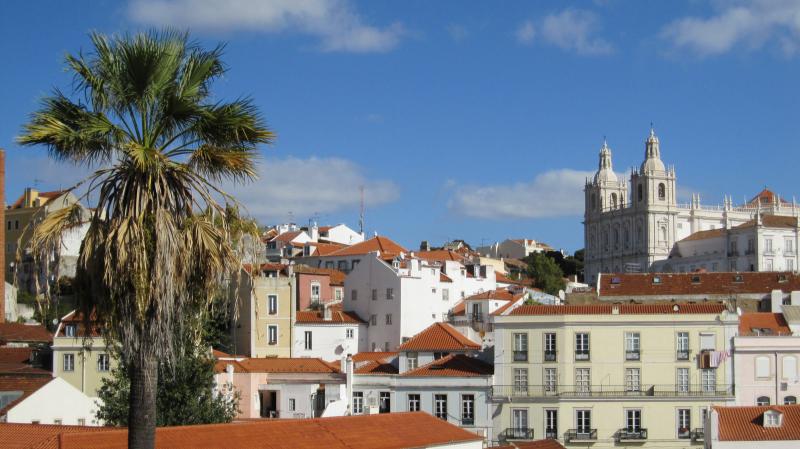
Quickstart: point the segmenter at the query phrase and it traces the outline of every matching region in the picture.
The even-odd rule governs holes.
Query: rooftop
[[[712,295],[757,294],[767,294],[776,289],[786,292],[800,290],[800,276],[791,272],[710,272],[706,273],[621,273],[601,274],[599,286],[599,297],[624,296]]]
[[[217,372],[223,372],[228,364],[233,364],[235,372],[256,373],[304,373],[333,374],[340,373],[340,370],[333,366],[318,358],[245,358],[241,360],[219,360],[216,364],[216,368]]]
[[[470,296],[464,299],[466,300],[493,300],[512,301],[521,297],[524,294],[515,294],[504,288],[499,288],[499,289],[487,291]]]
[[[321,311],[300,311],[296,312],[296,323],[303,324],[367,324],[355,312],[342,310],[341,305],[330,305],[331,313],[331,320],[324,320],[324,313]]]
[[[719,441],[760,441],[783,440],[800,440],[800,405],[787,405],[785,406],[731,406],[725,407],[717,406],[713,409],[718,412],[719,420]],[[779,427],[765,427],[763,421],[763,414],[768,410],[774,410],[783,414],[782,423]]]
[[[678,314],[718,314],[726,310],[726,305],[719,303],[711,303],[707,304],[617,304],[564,305],[560,306],[542,305],[523,305],[511,311],[508,315],[612,315],[616,309],[619,315]]]
[[[493,366],[477,359],[463,354],[451,354],[446,356],[412,370],[404,372],[401,376],[410,377],[470,377],[491,376],[493,373]]]
[[[739,323],[739,336],[748,336],[757,335],[761,336],[768,335],[791,335],[792,333],[786,321],[781,313],[753,312],[755,313],[745,313],[740,316]]]
[[[377,236],[376,237],[354,245],[343,248],[328,255],[331,256],[342,256],[363,255],[379,251],[382,259],[385,256],[396,256],[402,253],[408,253],[410,252],[387,237]]]
[[[0,324],[0,345],[3,342],[15,342],[38,343],[48,343],[52,342],[52,335],[43,325],[37,324],[28,324],[5,322]]]
[[[50,376],[12,376],[0,376],[0,393],[7,392],[21,392],[21,396],[10,402],[4,407],[0,409],[0,416],[5,415],[9,410],[54,379]]]
[[[398,351],[454,351],[477,350],[481,348],[480,344],[473,342],[448,324],[436,322],[430,326],[399,346]]]

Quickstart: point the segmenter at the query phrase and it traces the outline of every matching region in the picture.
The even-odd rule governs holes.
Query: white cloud
[[[515,34],[519,43],[528,44],[532,43],[536,33],[535,26],[531,20],[525,20],[520,26],[517,30]]]
[[[469,33],[467,29],[463,25],[451,24],[446,27],[448,33],[453,40],[457,42],[462,42],[468,37]]]
[[[716,12],[709,17],[688,16],[671,22],[663,28],[661,36],[671,41],[676,48],[690,50],[700,56],[711,56],[725,53],[739,46],[749,50],[761,48],[768,42],[774,42],[787,55],[794,54],[800,41],[800,0],[759,0],[739,1],[717,2]]]
[[[137,22],[157,26],[172,26],[219,31],[230,31],[243,30],[272,33],[289,32],[300,32],[318,37],[321,41],[320,48],[325,51],[364,52],[381,52],[390,50],[398,44],[405,31],[399,22],[382,28],[365,24],[362,18],[346,0],[228,0],[221,2],[214,0],[134,0],[129,7],[129,16]]]
[[[398,198],[399,190],[396,184],[389,180],[381,179],[370,179],[365,176],[361,167],[350,161],[338,158],[313,158],[303,159],[290,157],[281,159],[271,158],[261,161],[259,179],[249,184],[224,186],[227,192],[235,196],[246,208],[249,214],[261,220],[272,221],[286,218],[290,211],[298,221],[310,217],[316,213],[323,214],[349,209],[357,209],[360,202],[360,186],[364,186],[364,197],[366,206],[375,206],[391,202]]]
[[[544,41],[564,50],[573,51],[582,55],[602,55],[612,53],[614,49],[611,43],[602,38],[596,36],[599,26],[599,20],[596,14],[589,11],[569,8],[557,13],[551,14],[545,17],[540,26],[540,32]]]
[[[462,215],[479,218],[498,219],[546,218],[581,215],[584,210],[584,196],[582,192],[587,177],[593,176],[594,172],[568,169],[559,169],[540,173],[530,182],[521,182],[509,185],[453,185],[449,187],[455,191],[448,205],[450,209]]]

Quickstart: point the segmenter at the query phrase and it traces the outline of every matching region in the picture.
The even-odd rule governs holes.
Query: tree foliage
[[[535,279],[534,286],[551,295],[557,295],[559,291],[565,289],[564,273],[552,257],[542,253],[533,253],[522,260],[528,263],[528,275]]]

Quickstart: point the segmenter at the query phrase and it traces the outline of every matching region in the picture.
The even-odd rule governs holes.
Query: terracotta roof
[[[68,191],[62,190],[57,191],[39,192],[38,195],[39,198],[43,198],[49,201],[50,200],[57,198],[68,192]],[[25,194],[24,193],[8,208],[13,209],[18,209],[22,208],[24,201]],[[48,202],[44,202],[43,206],[45,204]]]
[[[779,196],[767,188],[765,188],[749,201],[746,205],[754,207],[758,205],[759,203],[763,206],[776,204]],[[791,204],[787,201],[781,199],[781,203],[785,205]]]
[[[504,288],[498,288],[500,289],[492,290],[476,294],[465,298],[465,300],[480,300],[484,299],[491,300],[496,300],[511,301],[517,299],[524,294],[514,294],[508,290]]]
[[[496,316],[500,316],[504,314],[508,310],[512,308],[516,305],[522,305],[520,304],[522,301],[523,297],[522,296],[513,301],[510,301],[505,304],[491,313],[490,315]]]
[[[493,366],[477,359],[463,354],[451,354],[410,371],[404,372],[401,376],[410,377],[468,377],[491,376],[493,373]]]
[[[336,243],[310,242],[307,242],[305,246],[311,246],[315,247],[314,252],[310,255],[315,256],[325,256],[333,253],[343,248],[347,247],[347,245]]]
[[[381,236],[376,237],[354,245],[343,248],[328,255],[331,256],[340,256],[363,255],[380,250],[381,257],[390,256],[396,256],[402,253],[409,253],[409,251],[388,238]]]
[[[325,275],[330,276],[330,285],[337,286],[344,286],[344,281],[347,275],[343,272],[335,269],[329,268],[313,267],[306,265],[299,264],[294,266],[294,272],[302,274]]]
[[[59,435],[77,432],[101,432],[114,429],[109,427],[75,426],[65,425],[29,424],[0,423],[0,447],[7,449],[59,449]]]
[[[772,215],[762,215],[761,220],[762,226],[772,228],[787,228],[792,229],[797,227],[797,217]],[[750,220],[735,227],[737,229],[747,228],[756,226],[756,220]]]
[[[322,226],[318,228],[318,231],[321,233],[326,233],[335,226]]]
[[[752,313],[745,313],[740,316],[739,321],[739,335],[743,336],[754,335],[791,335],[792,333],[786,321],[781,313],[775,313],[756,312]]]
[[[260,420],[237,423],[166,427],[156,429],[156,449],[173,449],[190,447],[200,449],[235,447],[258,449],[324,448],[329,449],[390,449],[436,447],[451,443],[481,441],[482,437],[423,412],[400,412],[384,414],[291,420]],[[84,432],[66,430],[48,446],[33,446],[52,436],[53,430],[37,425],[18,425],[0,424],[0,442],[15,439],[40,440],[30,445],[16,447],[25,448],[40,447],[58,449],[127,449],[127,430],[104,427],[88,429]]]
[[[464,300],[460,300],[450,311],[452,315],[456,315],[458,316],[465,315],[466,311],[466,304]]]
[[[47,343],[52,342],[52,334],[42,325],[37,324],[35,325],[5,322],[0,324],[0,342],[15,342],[38,343]]]
[[[26,363],[30,361],[33,349],[29,347],[0,347],[0,362],[4,362],[7,363],[11,362],[16,363]]]
[[[288,265],[276,263],[264,263],[259,266],[259,270],[262,272],[267,271],[274,271],[280,273],[278,274],[286,275],[289,273],[287,272]],[[243,264],[242,266],[245,271],[249,273],[253,274],[253,266],[250,264]]]
[[[719,303],[709,303],[707,304],[622,304],[614,305],[610,304],[564,305],[557,306],[551,305],[523,305],[511,311],[508,315],[611,315],[613,309],[617,308],[620,315],[675,314],[718,314],[726,310],[726,305]],[[673,310],[677,305],[678,311]]]
[[[399,372],[397,367],[391,363],[391,358],[386,360],[379,360],[363,362],[354,368],[354,374],[367,375],[397,375]]]
[[[319,311],[300,311],[296,312],[296,323],[305,324],[303,323],[326,324],[365,324],[366,322],[359,317],[355,312],[349,311],[342,311],[341,305],[334,305],[329,307],[331,308],[331,320],[325,320],[323,312]]]
[[[445,274],[441,272],[440,273],[440,282],[446,282],[451,283],[453,282],[451,278]]]
[[[731,406],[727,407],[715,406],[714,410],[718,412],[719,420],[719,441],[759,441],[782,440],[800,440],[800,405],[789,405],[787,406]],[[769,409],[778,411],[783,414],[781,427],[772,427],[764,428],[763,423],[763,413]]]
[[[693,241],[714,238],[722,237],[726,235],[726,228],[720,228],[716,229],[698,231],[693,233],[679,241]]]
[[[543,439],[545,440],[529,441],[515,441],[509,445],[501,446],[494,446],[487,449],[565,449],[563,445],[556,440],[550,439]]]
[[[639,296],[656,295],[660,296],[681,295],[730,295],[750,293],[755,294],[767,294],[776,289],[786,292],[800,290],[800,276],[790,272],[783,273],[769,272],[743,272],[739,273],[725,272],[714,272],[710,273],[624,273],[602,274],[599,286],[599,297],[622,296]]]
[[[453,351],[476,350],[482,348],[479,344],[470,340],[459,332],[449,324],[436,322],[430,326],[399,346],[398,351]]]
[[[442,250],[438,250],[424,251],[415,252],[414,255],[421,259],[429,261],[438,261],[442,262],[447,261],[452,261],[463,262],[467,259],[465,256],[453,250],[440,249]]]
[[[35,367],[31,364],[31,360],[33,353],[33,348],[27,347],[0,347],[0,375],[24,376],[37,375],[41,376],[52,377],[52,373],[50,371]]]
[[[399,354],[396,352],[379,352],[360,352],[351,356],[354,363],[369,361],[384,360],[384,359],[396,357]]]
[[[326,374],[339,373],[340,370],[331,366],[319,358],[246,358],[237,362],[244,372],[257,373],[315,373]]]
[[[0,409],[0,416],[5,415],[9,410],[48,383],[54,379],[50,376],[0,376],[0,392],[9,392],[18,391],[23,392],[21,396]]]
[[[271,241],[286,243],[290,243],[291,242],[300,235],[304,231],[291,231],[289,232],[285,232],[274,237]]]
[[[61,319],[61,322],[56,330],[55,337],[66,337],[66,325],[70,324],[76,327],[74,338],[93,337],[100,337],[100,332],[96,325],[94,326],[87,332],[85,323],[83,318],[83,314],[75,310],[72,311]],[[96,318],[94,312],[89,316],[92,320]]]

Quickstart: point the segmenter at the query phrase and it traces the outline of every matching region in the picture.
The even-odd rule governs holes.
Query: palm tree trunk
[[[150,351],[146,351],[147,355],[142,355],[132,364],[130,374],[131,378],[128,426],[128,445],[129,449],[153,449],[155,445],[157,380],[158,374],[156,356]]]

